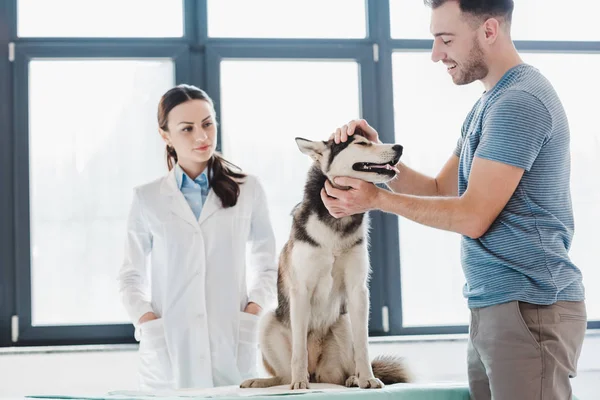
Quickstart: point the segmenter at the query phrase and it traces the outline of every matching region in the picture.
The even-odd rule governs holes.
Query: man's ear
[[[499,20],[495,18],[488,18],[483,24],[483,28],[485,37],[485,41],[491,44],[496,41],[500,32],[502,28]]]
[[[327,147],[325,142],[321,141],[312,141],[302,138],[297,137],[295,140],[301,152],[305,154],[310,156],[313,160],[318,161],[320,160]]]

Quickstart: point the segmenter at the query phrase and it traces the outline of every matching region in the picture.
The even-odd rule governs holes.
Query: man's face
[[[460,85],[468,84],[486,77],[488,73],[488,67],[486,63],[484,53],[479,40],[480,29],[475,25],[473,17],[461,12],[458,1],[448,1],[441,6],[432,10],[430,30],[434,37],[434,42],[432,50],[432,58],[434,62],[442,61],[445,65],[455,84]]]

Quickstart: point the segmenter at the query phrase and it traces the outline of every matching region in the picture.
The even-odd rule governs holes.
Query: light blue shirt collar
[[[175,164],[175,176],[177,183],[177,185],[180,190],[184,187],[190,186],[194,186],[193,183],[195,183],[203,189],[207,189],[209,186],[208,181],[207,172],[206,168],[196,179],[192,180],[179,165],[180,164]]]

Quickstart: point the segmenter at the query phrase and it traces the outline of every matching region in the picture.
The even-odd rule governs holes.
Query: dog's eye
[[[357,145],[364,146],[368,146],[368,143],[366,142],[356,142]]]

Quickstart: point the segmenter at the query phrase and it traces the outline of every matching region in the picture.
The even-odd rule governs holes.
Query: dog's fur
[[[401,156],[402,146],[370,143],[359,130],[345,142],[296,140],[300,150],[314,160],[305,185],[303,201],[294,208],[291,234],[280,255],[278,277],[278,306],[276,310],[267,312],[260,318],[259,338],[264,366],[272,377],[245,380],[240,387],[266,387],[287,384],[293,389],[309,388],[309,382],[329,383],[366,388],[381,388],[386,384],[409,382],[409,376],[400,358],[382,357],[369,363],[368,344],[368,323],[369,303],[368,280],[370,269],[368,254],[368,214],[358,214],[337,219],[331,216],[321,199],[321,191],[327,178],[331,183],[336,176],[348,176],[376,183],[384,183],[395,177],[396,173],[392,168],[382,168],[385,164],[395,165]]]

